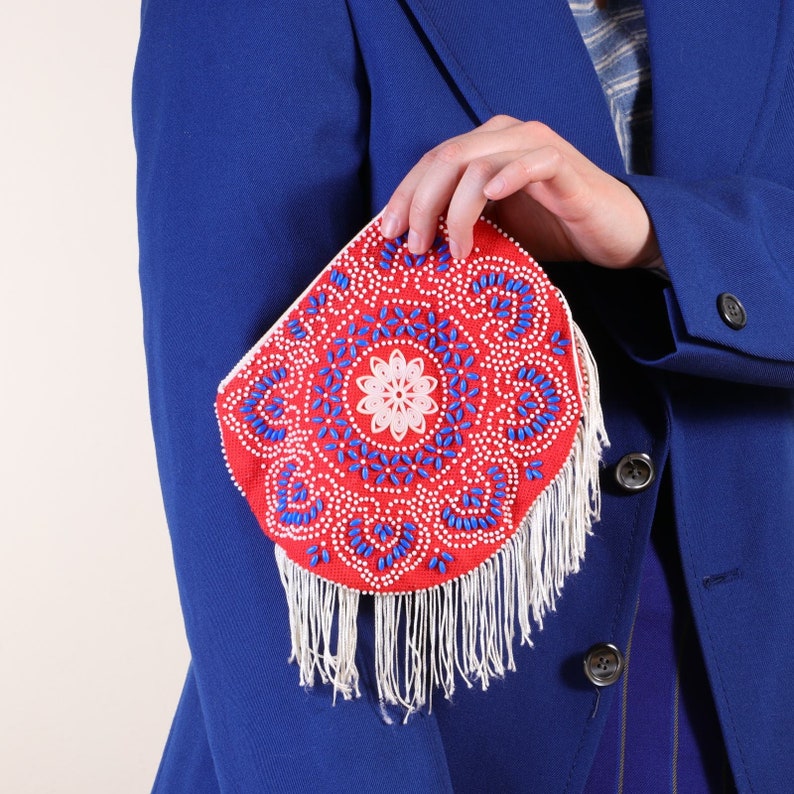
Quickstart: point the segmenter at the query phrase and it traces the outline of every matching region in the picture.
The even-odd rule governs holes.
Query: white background
[[[53,792],[144,792],[150,789],[184,677],[188,658],[159,491],[148,416],[138,288],[134,193],[134,155],[130,117],[130,87],[138,32],[139,2],[99,0],[0,0],[0,345],[2,453],[0,457],[0,791],[18,794]]]

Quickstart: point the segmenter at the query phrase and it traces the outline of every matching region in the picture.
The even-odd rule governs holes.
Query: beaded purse
[[[487,688],[490,679],[514,668],[513,637],[529,643],[531,630],[554,605],[567,575],[578,570],[591,524],[599,517],[598,464],[606,438],[599,404],[596,368],[562,296],[534,260],[508,236],[484,218],[477,221],[472,255],[458,261],[449,254],[443,218],[433,247],[425,256],[410,255],[403,239],[383,239],[375,218],[337,256],[220,385],[216,407],[228,468],[267,536],[276,543],[276,557],[289,606],[293,660],[300,666],[300,684],[312,686],[318,676],[346,698],[359,694],[356,655],[359,598],[373,597],[376,639],[374,663],[380,702],[404,706],[407,714],[427,704],[438,686],[449,698],[459,677]]]

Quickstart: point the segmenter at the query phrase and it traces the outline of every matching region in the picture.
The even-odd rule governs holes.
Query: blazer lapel
[[[609,111],[598,79],[566,0],[490,0],[404,0],[451,78],[480,123],[500,112],[525,120],[538,120],[546,123],[605,169],[620,173],[623,166]]]
[[[792,43],[783,41],[780,0],[730,0],[720,3],[685,0],[644,0],[649,39],[654,112],[653,168],[655,174],[691,179],[730,173],[739,168],[754,130],[763,124],[777,76],[781,75]],[[482,123],[496,113],[544,121],[604,169],[619,174],[623,166],[611,118],[596,74],[566,0],[403,0],[476,118]]]
[[[728,0],[720,3],[685,0],[646,0],[645,7],[649,38],[653,92],[654,134],[654,173],[661,175],[694,179],[731,173],[739,169],[749,141],[760,119],[774,82],[769,77],[784,73],[785,60],[778,69],[773,69],[773,58],[786,59],[791,43],[775,42],[780,28],[780,0]]]

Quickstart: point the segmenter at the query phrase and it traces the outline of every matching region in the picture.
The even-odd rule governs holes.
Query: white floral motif
[[[372,374],[357,378],[357,385],[366,396],[360,400],[357,406],[357,412],[372,416],[371,427],[373,433],[380,433],[388,429],[396,442],[402,441],[409,430],[422,434],[426,432],[426,416],[439,412],[438,405],[430,395],[438,385],[437,379],[424,374],[424,362],[422,358],[415,358],[407,362],[401,350],[393,350],[388,362],[374,355],[369,361]]]

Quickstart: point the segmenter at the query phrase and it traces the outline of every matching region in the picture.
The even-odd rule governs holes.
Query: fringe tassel
[[[360,695],[358,683],[359,676],[355,663],[359,593],[322,579],[292,563],[281,548],[276,546],[276,561],[288,602],[292,648],[289,662],[296,662],[299,668],[301,686],[313,687],[318,674],[323,684],[332,684],[334,690],[334,701],[339,693],[347,700]],[[335,634],[336,648],[332,647]]]
[[[578,326],[572,325],[579,354],[578,382],[585,401],[582,420],[569,459],[535,504],[512,538],[491,558],[466,575],[438,587],[413,593],[375,595],[375,666],[380,703],[404,707],[406,717],[426,705],[431,709],[433,689],[440,688],[447,699],[453,695],[458,677],[470,688],[477,681],[484,691],[493,679],[515,669],[513,643],[518,625],[521,643],[531,644],[532,622],[542,629],[544,614],[554,610],[566,576],[579,570],[591,524],[600,518],[599,466],[602,449],[608,445],[599,399],[599,386],[596,365]],[[290,660],[299,664],[301,686],[313,686],[317,675],[346,699],[359,695],[359,677],[355,662],[359,592],[326,581],[291,562],[278,546],[276,558],[289,606],[292,647]]]

